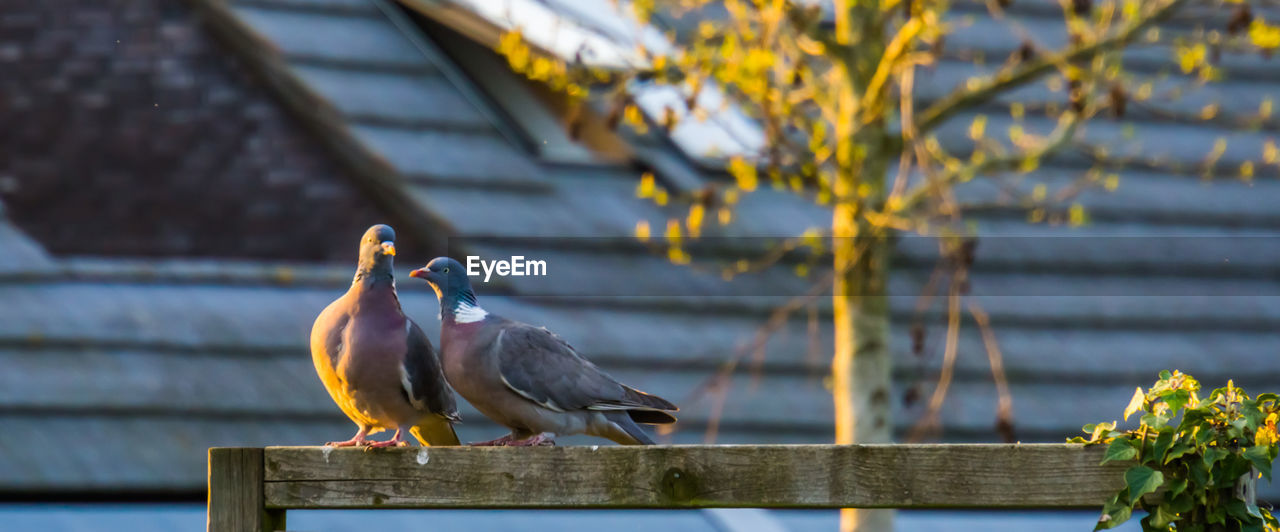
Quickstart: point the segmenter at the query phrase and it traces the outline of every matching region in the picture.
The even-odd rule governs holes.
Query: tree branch
[[[1076,113],[1070,113],[1064,116],[1054,131],[1037,147],[1007,156],[986,158],[979,162],[970,164],[944,174],[917,187],[899,202],[892,202],[893,212],[903,212],[909,210],[927,197],[930,191],[937,190],[961,180],[964,177],[1001,169],[1015,168],[1028,159],[1040,159],[1060,149],[1071,140],[1082,118]]]
[[[1098,54],[1124,47],[1150,26],[1166,18],[1184,4],[1186,0],[1170,0],[1165,5],[1156,8],[1147,16],[1133,23],[1113,36],[1069,49],[1062,52],[1045,55],[1023,63],[1016,67],[987,78],[974,88],[954,92],[931,106],[921,113],[921,120],[917,125],[918,133],[923,133],[931,130],[956,113],[986,102],[1003,92],[1033,81],[1059,65],[1090,59]]]

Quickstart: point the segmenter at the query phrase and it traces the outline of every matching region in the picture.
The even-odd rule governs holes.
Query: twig
[[[981,333],[998,396],[997,419],[997,426],[1008,444],[1017,441],[1013,431],[1012,398],[1004,368],[1002,355],[994,331],[991,327],[989,316],[981,306],[970,299],[966,305]]]
[[[1133,40],[1144,30],[1167,17],[1187,0],[1171,0],[1161,6],[1154,8],[1152,12],[1110,37],[1074,47],[1059,53],[1046,54],[1036,59],[1025,62],[1010,70],[998,73],[981,81],[974,88],[956,91],[931,106],[921,113],[922,119],[916,126],[920,133],[930,131],[955,114],[970,107],[984,103],[1005,91],[1016,88],[1040,78],[1045,73],[1061,65],[1089,59],[1099,54],[1123,47]]]
[[[1030,150],[1003,157],[993,157],[949,171],[926,183],[917,187],[893,207],[900,212],[909,210],[927,197],[930,192],[936,189],[943,189],[967,176],[1003,169],[1012,169],[1030,159],[1039,159],[1058,150],[1071,140],[1081,120],[1079,113],[1069,112],[1064,114],[1053,133],[1039,146]]]
[[[937,385],[933,392],[926,412],[919,422],[914,426],[908,436],[908,441],[918,441],[928,432],[939,425],[939,414],[954,374],[960,325],[961,288],[967,280],[967,272],[964,265],[958,265],[950,283],[948,298],[948,321],[943,364]]]

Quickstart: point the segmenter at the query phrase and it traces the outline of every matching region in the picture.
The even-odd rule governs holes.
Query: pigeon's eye
[[[442,271],[443,273],[447,273],[449,272],[449,268],[447,267],[445,267]]]

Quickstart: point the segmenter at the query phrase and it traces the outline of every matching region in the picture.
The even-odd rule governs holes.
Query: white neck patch
[[[484,319],[489,314],[485,310],[478,306],[469,304],[465,302],[460,302],[454,313],[454,319],[456,323],[473,323]]]

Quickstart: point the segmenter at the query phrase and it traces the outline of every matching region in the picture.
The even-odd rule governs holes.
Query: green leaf
[[[1224,458],[1229,454],[1228,450],[1218,447],[1208,447],[1203,454],[1203,459],[1204,465],[1208,468],[1212,468],[1215,463]]]
[[[1170,409],[1169,415],[1171,416],[1176,415],[1177,411],[1183,408],[1190,401],[1190,391],[1179,389],[1162,397]]]
[[[1206,508],[1206,519],[1209,524],[1225,524],[1226,508],[1224,505],[1216,505]]]
[[[1188,479],[1184,478],[1172,480],[1166,493],[1165,498],[1169,500],[1173,499],[1184,492],[1188,484]]]
[[[1137,455],[1137,450],[1131,441],[1126,438],[1115,438],[1108,447],[1100,464],[1103,465],[1111,461],[1122,461],[1134,459]]]
[[[1143,409],[1146,397],[1141,387],[1137,387],[1135,392],[1123,413],[1123,418],[1126,422],[1129,416]]]
[[[1264,446],[1251,446],[1242,453],[1243,457],[1251,462],[1253,467],[1256,468],[1270,483],[1272,476],[1272,461],[1269,448]]]
[[[1122,489],[1118,494],[1114,496],[1105,504],[1100,517],[1093,531],[1113,528],[1129,520],[1132,513],[1132,507],[1128,502],[1127,493],[1128,489]]]
[[[1171,379],[1172,375],[1171,374],[1168,370],[1162,370],[1159,374],[1160,381],[1161,380],[1167,380]]]
[[[1124,479],[1125,477],[1126,487],[1131,495],[1131,500],[1135,502],[1141,499],[1142,496],[1153,492],[1161,486],[1164,481],[1164,477],[1162,473],[1149,467],[1140,465],[1132,468],[1125,472]]]
[[[1140,422],[1150,427],[1160,429],[1165,427],[1170,418],[1168,413],[1163,414],[1146,414],[1141,417]]]
[[[1189,470],[1189,481],[1191,486],[1195,486],[1203,488],[1208,482],[1210,477],[1210,466],[1206,465],[1202,460],[1192,460],[1187,463]]]
[[[1249,515],[1245,502],[1239,499],[1232,498],[1225,502],[1225,508],[1227,515],[1240,519],[1247,519]]]
[[[1076,437],[1070,438],[1066,440],[1066,443],[1083,444],[1091,443],[1083,437]]]
[[[1246,419],[1234,419],[1229,424],[1226,432],[1228,439],[1240,439],[1244,438],[1245,430],[1248,423]]]
[[[1194,441],[1197,446],[1202,447],[1207,446],[1209,442],[1213,440],[1216,436],[1216,430],[1206,424],[1202,426],[1198,432],[1195,435]]]
[[[1266,413],[1260,407],[1260,401],[1256,400],[1249,400],[1243,402],[1241,406],[1241,413],[1247,421],[1247,428],[1252,432],[1265,422]]]
[[[1163,462],[1166,464],[1190,452],[1194,451],[1194,447],[1181,442],[1177,442],[1168,450]]]
[[[1086,425],[1085,429],[1091,433],[1090,442],[1097,442],[1104,438],[1106,434],[1114,430],[1115,426],[1115,422],[1107,422],[1105,423],[1099,423],[1095,425]]]
[[[1183,492],[1176,496],[1169,496],[1167,501],[1170,510],[1178,514],[1189,512],[1195,508],[1195,499],[1189,492]]]
[[[1150,526],[1160,529],[1165,529],[1171,523],[1178,518],[1177,512],[1173,510],[1170,502],[1166,501],[1159,505],[1155,510],[1150,513],[1149,522]]]
[[[1173,429],[1167,427],[1161,430],[1154,444],[1152,459],[1153,457],[1158,465],[1164,463],[1164,456],[1173,443],[1175,435]]]
[[[1240,532],[1264,532],[1265,530],[1262,522],[1259,520],[1255,522],[1240,522]]]
[[[1185,433],[1191,433],[1196,427],[1200,427],[1202,432],[1209,428],[1205,422],[1213,414],[1202,408],[1196,408],[1194,409],[1186,410],[1183,415],[1183,418],[1179,426],[1179,431]]]

